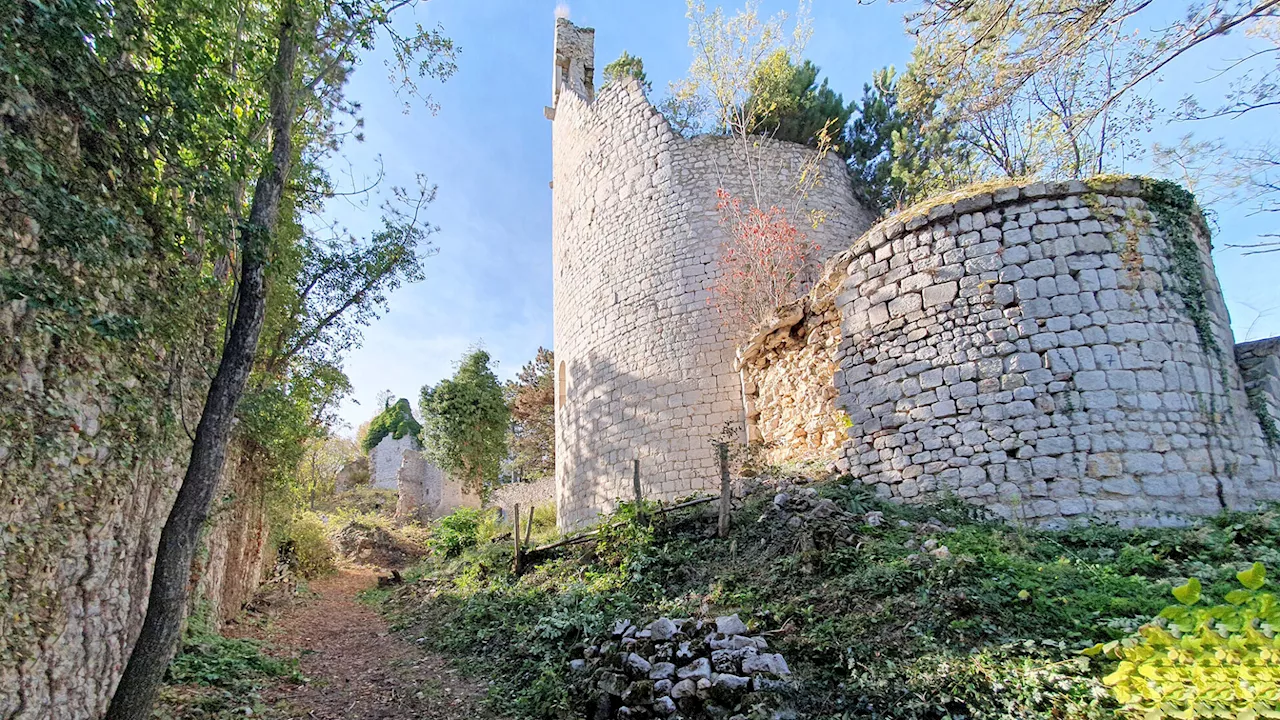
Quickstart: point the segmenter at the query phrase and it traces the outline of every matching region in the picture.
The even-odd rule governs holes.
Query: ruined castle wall
[[[387,434],[369,453],[369,465],[372,486],[378,489],[397,490],[399,472],[405,453],[419,451],[417,440],[410,434],[397,439]]]
[[[1269,440],[1280,441],[1280,387],[1280,338],[1271,338],[1235,345],[1235,355],[1252,409],[1259,419]]]
[[[950,491],[1005,517],[1052,525],[1083,516],[1119,518],[1122,522],[1157,523],[1168,517],[1211,513],[1280,497],[1274,457],[1250,408],[1235,360],[1229,320],[1208,252],[1208,236],[1200,222],[1186,217],[1192,267],[1178,265],[1166,220],[1148,201],[1150,185],[1133,180],[1037,184],[979,193],[882,222],[855,243],[841,302],[843,334],[835,380],[839,404],[853,420],[841,465],[885,496],[908,501]],[[1203,339],[1182,294],[1191,283],[1203,288]]]
[[[836,403],[835,373],[838,368],[837,353],[842,339],[840,310],[837,302],[851,254],[845,252],[833,257],[809,294],[779,310],[774,320],[758,330],[739,350],[737,360],[743,380],[744,403],[749,441],[763,446],[765,460],[774,463],[801,460],[834,460],[840,454],[848,419]]]
[[[743,151],[728,137],[683,138],[672,131],[633,80],[604,87],[593,101],[578,91],[563,90],[553,111],[554,181],[553,227],[555,342],[557,365],[556,473],[558,518],[562,527],[576,527],[613,508],[615,499],[630,496],[632,459],[640,458],[643,489],[649,498],[674,498],[718,484],[717,456],[712,442],[727,424],[740,429],[743,423],[741,381],[733,365],[735,343],[710,303],[718,253],[726,238],[717,209],[717,187],[752,198]],[[871,224],[871,216],[853,200],[842,163],[833,155],[822,168],[826,181],[809,193],[804,207],[824,213],[826,221],[807,235],[821,260]],[[812,152],[802,146],[764,141],[754,153],[758,189],[763,197],[790,198],[796,172]]]

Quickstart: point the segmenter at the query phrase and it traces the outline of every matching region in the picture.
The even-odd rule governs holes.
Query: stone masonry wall
[[[1052,525],[1081,516],[1116,518],[1125,523],[1159,523],[1172,516],[1206,514],[1280,498],[1275,458],[1248,403],[1235,359],[1229,321],[1209,255],[1207,234],[1197,220],[1186,218],[1196,248],[1212,347],[1208,350],[1179,292],[1187,288],[1186,268],[1175,268],[1170,239],[1148,200],[1151,185],[1135,180],[1037,184],[972,194],[883,221],[855,243],[841,302],[844,335],[834,384],[852,421],[841,466],[889,497],[910,501],[938,492],[951,492],[1005,517]]]
[[[718,483],[717,459],[711,443],[726,425],[743,426],[741,379],[733,367],[734,343],[710,303],[718,252],[726,238],[716,206],[718,187],[750,197],[744,153],[727,137],[684,138],[673,132],[633,80],[617,82],[594,93],[586,81],[592,33],[561,19],[556,26],[557,78],[555,104],[546,112],[553,120],[553,250],[555,338],[557,365],[556,442],[557,509],[560,527],[577,527],[612,509],[616,498],[630,496],[631,460],[640,458],[642,483],[648,498],[675,498]],[[822,168],[826,181],[809,193],[805,207],[825,214],[825,223],[808,234],[821,260],[869,226],[872,218],[853,198],[841,161],[832,155]],[[812,151],[801,146],[763,140],[752,154],[757,182],[764,198],[790,197],[796,171]]]
[[[1280,338],[1271,338],[1235,345],[1235,355],[1252,408],[1264,428],[1264,434],[1271,443],[1280,443],[1280,402]]]
[[[369,467],[372,486],[378,489],[389,489],[394,490],[398,488],[398,475],[405,453],[419,451],[418,443],[411,434],[398,439],[387,434],[369,453]]]
[[[194,360],[188,373],[171,361],[171,349],[149,340],[120,349],[86,332],[59,337],[47,329],[49,310],[16,299],[0,305],[0,405],[6,409],[0,419],[0,719],[100,718],[108,703],[144,618],[156,543],[183,472],[191,446],[176,418],[199,418],[201,408],[191,398],[203,398],[202,371]],[[27,245],[0,226],[0,264],[12,270],[39,255],[34,239]],[[186,403],[172,387],[184,383]]]

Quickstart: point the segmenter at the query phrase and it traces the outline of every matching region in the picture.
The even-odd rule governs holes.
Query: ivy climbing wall
[[[179,337],[186,321],[164,325],[166,310],[139,308],[138,288],[148,286],[135,275],[159,271],[163,264],[151,260],[120,258],[117,267],[76,266],[57,248],[42,248],[39,233],[34,226],[0,228],[0,263],[11,281],[40,272],[35,263],[64,261],[61,267],[100,290],[92,308],[103,317],[141,315],[148,323],[137,328],[87,325],[59,308],[18,298],[0,307],[0,429],[0,718],[96,718],[104,711],[145,613],[154,548],[189,455],[190,442],[183,426],[195,428],[207,380],[196,364],[203,350],[194,337]],[[151,321],[167,330],[152,333]]]

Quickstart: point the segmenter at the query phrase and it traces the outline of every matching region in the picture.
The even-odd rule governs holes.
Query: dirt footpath
[[[486,688],[464,679],[441,658],[426,654],[419,647],[390,633],[381,615],[355,600],[357,593],[376,584],[377,575],[371,570],[343,569],[337,575],[312,582],[309,587],[319,597],[299,599],[267,628],[266,639],[278,647],[300,655],[300,671],[310,681],[302,685],[282,685],[266,690],[263,695],[289,718],[316,720],[418,720],[424,718],[464,718],[478,720],[496,717],[481,707]]]

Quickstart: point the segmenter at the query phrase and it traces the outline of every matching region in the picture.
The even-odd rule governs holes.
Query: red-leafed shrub
[[[740,336],[774,313],[777,307],[795,298],[803,283],[809,260],[809,246],[804,235],[788,217],[786,211],[775,206],[764,209],[748,203],[722,188],[717,191],[721,222],[730,230],[730,239],[722,246],[711,300],[729,329]]]

